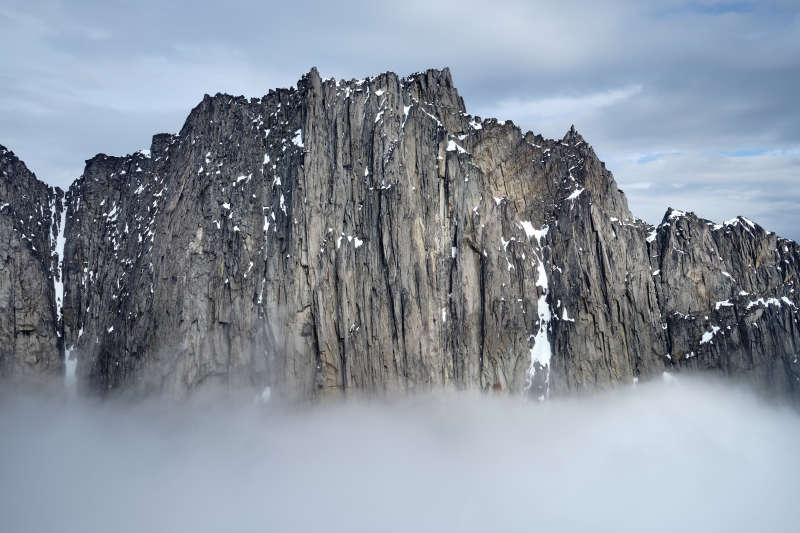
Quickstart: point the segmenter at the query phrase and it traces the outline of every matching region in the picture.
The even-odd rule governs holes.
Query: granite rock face
[[[63,226],[62,191],[39,181],[15,155],[5,147],[0,146],[0,378],[25,381],[57,376],[62,372],[63,351],[58,316],[60,293],[57,247]]]
[[[208,96],[191,112],[179,135],[156,134],[150,149],[124,157],[94,156],[66,195],[63,332],[66,343],[78,356],[78,383],[85,391],[183,394],[209,383],[305,399],[349,391],[384,393],[449,388],[501,391],[541,398],[592,391],[681,371],[708,371],[746,381],[777,395],[800,401],[800,334],[797,310],[798,246],[742,218],[717,225],[671,209],[657,228],[633,217],[610,172],[574,128],[555,141],[522,131],[512,123],[469,116],[446,68],[400,78],[391,72],[363,80],[323,80],[314,69],[293,88],[273,91],[258,100],[224,95]]]
[[[666,327],[668,352],[671,364],[685,369],[711,370],[755,384],[778,395],[800,400],[800,330],[798,326],[798,283],[800,248],[796,242],[781,238],[742,216],[717,225],[671,208],[650,237],[651,264],[656,279],[659,302]]]

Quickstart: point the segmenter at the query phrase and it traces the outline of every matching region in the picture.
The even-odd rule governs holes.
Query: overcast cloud
[[[387,3],[350,1],[328,2],[105,2],[4,0],[0,13],[0,143],[14,150],[42,180],[65,187],[82,172],[83,161],[96,153],[125,154],[149,146],[152,133],[178,131],[187,113],[207,93],[225,92],[257,97],[276,87],[291,85],[314,64],[323,76],[360,77],[390,70],[405,74],[431,67],[449,66],[470,113],[513,120],[523,128],[560,138],[573,122],[613,172],[629,198],[634,214],[656,223],[669,205],[719,221],[742,213],[780,234],[800,240],[800,112],[796,103],[800,88],[800,6],[791,1],[759,2],[549,2],[418,0]]]

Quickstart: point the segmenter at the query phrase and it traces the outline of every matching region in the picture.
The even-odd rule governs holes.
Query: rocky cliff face
[[[447,71],[428,70],[402,79],[391,73],[363,80],[322,80],[314,69],[292,89],[273,91],[259,99],[208,95],[192,112],[178,135],[155,135],[151,150],[124,157],[95,156],[67,193],[63,334],[68,346],[78,354],[78,382],[88,391],[127,390],[181,395],[205,383],[245,386],[304,398],[351,390],[383,393],[446,387],[504,391],[541,398],[593,390],[682,370],[707,370],[752,382],[765,390],[800,400],[800,338],[797,310],[798,247],[742,218],[717,225],[671,209],[657,228],[632,216],[609,171],[574,128],[558,141],[520,131],[515,125],[468,115]]]
[[[37,179],[13,153],[0,145],[0,377],[15,380],[34,380],[58,375],[62,368],[62,345],[58,320],[61,289],[56,248],[64,240],[60,233],[63,227],[62,190],[48,186]]]
[[[798,262],[800,251],[796,242],[780,238],[743,217],[716,224],[676,210],[669,210],[661,223],[648,237],[653,275],[658,280],[657,291],[667,334],[668,359],[672,365],[695,370],[713,370],[757,384],[775,393],[800,399],[800,330],[798,326]]]

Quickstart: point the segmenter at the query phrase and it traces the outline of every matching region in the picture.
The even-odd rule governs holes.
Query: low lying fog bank
[[[433,395],[386,402],[355,402],[288,412],[247,406],[137,407],[102,406],[0,397],[0,519],[3,532],[286,531],[482,531],[798,531],[800,524],[800,417],[794,411],[768,406],[743,391],[681,379],[679,384],[651,384],[586,399],[535,404],[514,399],[462,394]]]

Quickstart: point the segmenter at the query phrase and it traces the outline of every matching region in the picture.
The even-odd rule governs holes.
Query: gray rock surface
[[[752,383],[770,393],[800,401],[799,335],[797,307],[798,246],[742,218],[719,225],[671,209],[657,228],[633,217],[610,172],[574,128],[556,141],[522,131],[512,123],[469,116],[447,70],[431,70],[402,78],[390,72],[364,80],[322,80],[314,68],[292,88],[273,91],[261,98],[205,96],[177,135],[155,135],[150,150],[123,157],[95,156],[67,193],[63,336],[78,356],[78,382],[85,391],[104,394],[114,390],[181,396],[204,384],[255,388],[285,397],[310,398],[350,391],[385,393],[450,388],[502,391],[539,398],[587,392],[675,372],[704,370]]]
[[[57,243],[62,227],[62,208],[63,190],[50,187],[38,180],[16,156],[5,147],[0,146],[0,377],[17,381],[39,381],[43,378],[57,376],[62,372],[63,349],[59,331],[56,286],[60,289],[58,268]]]
[[[716,224],[676,210],[669,210],[655,232],[650,248],[652,269],[658,282],[657,292],[666,328],[670,363],[675,367],[698,370],[711,370],[755,384],[777,395],[800,400],[800,330],[798,326],[798,262],[800,250],[796,242],[781,238],[743,217]]]

